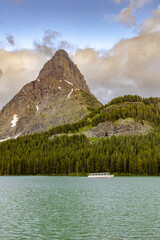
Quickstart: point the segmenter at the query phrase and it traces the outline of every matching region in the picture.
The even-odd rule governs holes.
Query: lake
[[[13,176],[9,177],[0,177],[0,240],[21,239],[19,240],[27,239],[36,240],[43,239],[48,240],[52,239],[56,240],[90,240],[88,239],[97,240],[146,239],[150,240],[155,239],[160,239],[160,177],[116,177],[112,179],[89,179],[85,177],[33,176]]]

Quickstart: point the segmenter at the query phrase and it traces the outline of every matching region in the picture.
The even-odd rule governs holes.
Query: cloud
[[[7,34],[6,38],[9,44],[13,46],[15,45],[14,37],[12,35],[8,34]]]
[[[131,0],[130,3],[130,5],[131,7],[136,9],[141,8],[147,4],[153,2],[153,0]]]
[[[43,56],[45,55],[43,55],[38,53],[33,50],[26,50],[14,51],[12,52],[1,49],[0,50],[0,102],[0,109],[22,88],[25,84],[34,80],[37,76],[39,71],[42,67],[44,63],[49,59]]]
[[[104,103],[113,98],[125,94],[138,94],[142,96],[160,96],[160,82],[159,78],[160,74],[160,54],[159,56],[160,48],[160,31],[152,34],[144,35],[121,41],[117,44],[109,51],[107,51],[103,54],[93,49],[81,49],[77,50],[73,56],[73,59],[79,67],[81,71],[84,75],[93,93]]]
[[[105,14],[104,18],[103,19],[110,22],[115,22],[119,21],[119,15],[113,14]]]
[[[131,7],[126,8],[122,9],[122,10],[119,15],[118,18],[121,23],[126,25],[127,27],[131,27],[132,25],[136,26],[136,20],[135,22],[136,16],[133,15],[132,12],[133,11]]]
[[[58,32],[49,30],[45,30],[44,35],[44,37],[42,39],[43,44],[49,45],[53,45],[54,44],[53,41],[62,35]]]
[[[0,70],[0,78],[2,78],[3,74],[3,72],[1,68]]]
[[[114,2],[118,4],[122,2],[124,0],[114,0]]]
[[[152,33],[160,31],[160,4],[157,9],[153,11],[151,17],[143,21],[144,22],[140,25],[140,29],[139,33],[141,34]]]
[[[41,41],[34,41],[34,47],[36,51],[43,54],[52,57],[56,50],[62,48],[68,51],[68,50],[72,50],[76,47],[73,45],[72,45],[66,41],[62,40],[60,40],[61,34],[58,32],[49,30],[45,30],[44,35]]]
[[[129,2],[128,0],[128,4],[127,7],[122,9],[120,13],[115,17],[116,20],[117,18],[120,22],[128,27],[129,27],[133,26],[137,28],[136,19],[137,14],[137,10],[143,7],[147,4],[151,3],[154,0],[130,0]],[[121,0],[113,0],[114,2],[118,4],[125,1]]]
[[[72,45],[66,41],[60,41],[60,43],[58,45],[58,49],[63,49],[69,51],[70,50],[74,50],[72,49],[76,48],[76,46],[72,44]]]
[[[114,3],[119,4],[123,2],[128,2],[128,6],[134,8],[140,8],[149,3],[153,1],[154,0],[128,0],[130,1],[122,0],[113,0]]]
[[[34,48],[38,51],[36,52],[43,53],[45,55],[47,55],[52,56],[53,54],[56,50],[56,44],[57,38],[58,38],[62,35],[58,32],[49,30],[45,30],[44,35],[42,39],[42,41],[34,41]]]

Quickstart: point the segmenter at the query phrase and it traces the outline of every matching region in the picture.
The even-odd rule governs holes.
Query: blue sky
[[[44,64],[54,53],[59,48],[63,48],[69,52],[71,58],[77,65],[84,76],[91,90],[101,102],[106,103],[115,97],[121,96],[125,94],[135,94],[146,97],[153,96],[160,96],[160,36],[160,0],[0,0],[0,108],[5,104],[27,83],[35,79]]]
[[[106,49],[110,48],[121,39],[129,38],[135,35],[132,27],[129,28],[114,19],[122,10],[128,6],[127,1],[123,1],[119,4],[118,4],[111,0],[0,0],[0,39],[3,40],[8,33],[14,36],[15,42],[17,47],[32,47],[32,42],[42,38],[44,31],[48,29],[59,32],[63,35],[61,38],[74,44],[78,47],[84,48],[85,47],[90,47],[98,49]],[[152,10],[156,8],[158,1],[154,0],[138,10],[136,21],[141,22],[150,15]]]

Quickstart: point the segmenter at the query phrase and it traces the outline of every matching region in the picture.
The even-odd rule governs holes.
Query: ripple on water
[[[116,177],[113,179],[90,179],[79,177],[49,177],[37,176],[31,177],[0,177],[0,213],[1,217],[0,222],[0,239],[32,239],[77,240],[112,240],[139,239],[143,240],[159,239],[160,233],[159,223],[160,215],[160,190],[159,186],[160,182],[160,178],[156,177]]]

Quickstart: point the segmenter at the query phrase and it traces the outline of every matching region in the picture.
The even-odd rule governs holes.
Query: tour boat
[[[110,173],[106,172],[102,172],[104,173],[89,173],[88,178],[113,178],[114,176],[115,175],[110,175]]]

